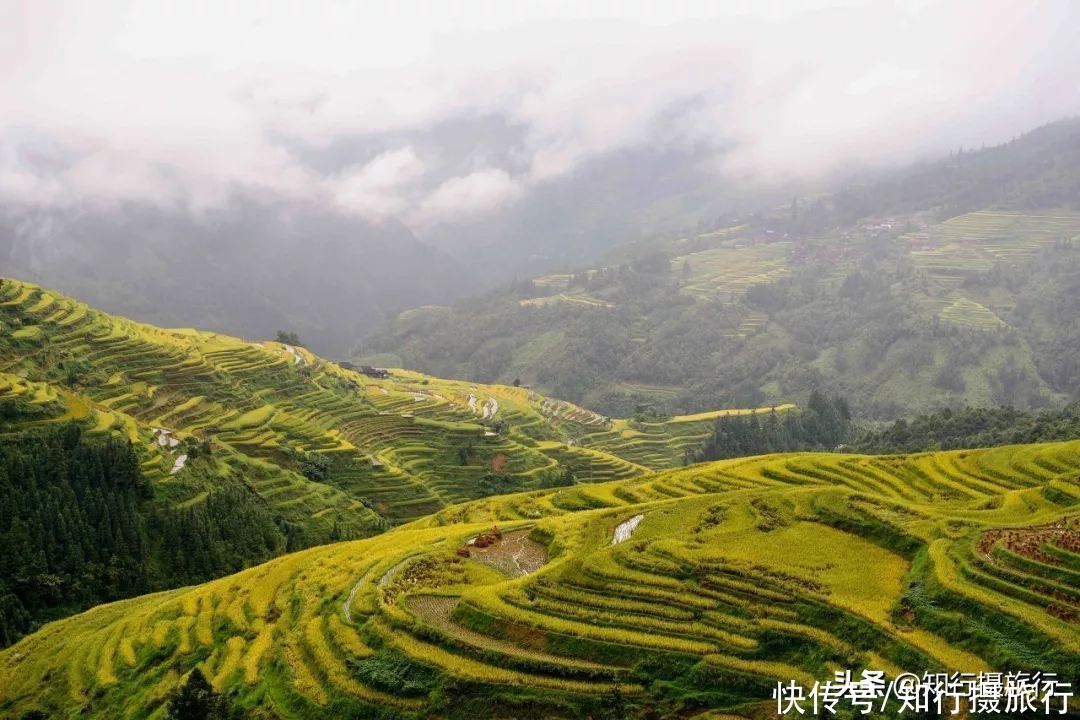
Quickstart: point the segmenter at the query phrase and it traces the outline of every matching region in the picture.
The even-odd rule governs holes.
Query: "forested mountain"
[[[240,0],[229,3],[9,1],[0,21],[0,720],[818,720],[1080,717],[1080,53],[1078,0],[937,3],[904,1],[390,3]]]
[[[806,215],[807,225],[819,229],[850,224],[866,217],[908,213],[931,209],[942,219],[985,208],[1025,211],[1049,208],[1080,210],[1080,119],[1070,118],[1043,126],[999,146],[979,149],[959,148],[946,159],[921,163],[872,183],[852,186],[812,204]]]
[[[616,415],[647,404],[664,412],[685,412],[716,405],[762,405],[824,389],[849,397],[857,417],[889,419],[944,407],[1005,404],[1028,408],[1059,404],[1080,393],[1080,371],[1073,351],[1080,339],[1080,215],[1074,190],[1080,170],[1080,121],[1070,120],[1042,128],[1001,147],[958,153],[948,160],[913,168],[884,180],[813,201],[796,200],[774,212],[747,216],[712,231],[632,243],[617,250],[605,264],[536,278],[448,308],[418,309],[404,313],[358,347],[358,354],[388,353],[410,368],[492,382],[518,378],[541,389]]]
[[[115,207],[86,206],[42,208],[0,204],[0,271],[77,296],[107,311],[166,327],[196,327],[244,337],[268,337],[282,327],[299,332],[314,350],[328,357],[343,358],[354,342],[400,311],[426,304],[446,304],[478,288],[490,289],[525,273],[544,272],[564,264],[594,261],[619,241],[653,232],[713,221],[720,209],[754,197],[776,198],[780,193],[719,188],[715,176],[696,167],[693,152],[638,150],[605,154],[568,176],[545,182],[525,198],[481,216],[433,226],[422,238],[398,220],[368,221],[318,205],[237,199],[206,210],[129,202]],[[350,155],[338,148],[337,168]]]

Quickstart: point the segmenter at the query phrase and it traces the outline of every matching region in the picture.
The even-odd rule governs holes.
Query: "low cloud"
[[[341,210],[373,221],[380,222],[403,213],[410,205],[408,194],[410,187],[424,172],[424,165],[410,146],[384,152],[362,166],[349,168],[330,183],[334,205]]]
[[[516,197],[520,191],[520,186],[502,169],[484,169],[462,176],[454,177],[446,180],[424,199],[420,205],[414,221],[421,227],[450,219],[462,218],[493,210]]]
[[[520,4],[406,2],[379,5],[313,1],[303,6],[281,0],[168,4],[18,0],[7,5],[0,31],[0,201],[28,205],[111,205],[129,200],[196,209],[218,206],[237,196],[323,204],[337,212],[376,221],[398,218],[420,228],[492,211],[604,154],[639,146],[681,145],[715,150],[706,160],[720,173],[761,182],[817,177],[854,165],[884,165],[955,147],[1000,141],[1031,127],[1080,110],[1075,84],[1080,51],[1072,31],[1080,22],[1080,6],[1068,0],[1019,3],[1003,0],[928,2],[921,0],[764,1],[751,4],[611,2]],[[515,133],[499,147],[461,147],[472,140],[439,129],[495,116]],[[334,155],[337,165],[312,161],[320,152]]]

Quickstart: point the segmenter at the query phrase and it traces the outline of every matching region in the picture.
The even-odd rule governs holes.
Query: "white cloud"
[[[569,173],[596,155],[636,144],[694,143],[730,148],[721,169],[756,179],[814,175],[852,162],[881,163],[963,144],[997,141],[1080,108],[1076,87],[1080,50],[1071,31],[1080,23],[1080,5],[1070,1],[766,0],[751,3],[611,1],[523,3],[460,2],[341,3],[332,0],[141,3],[130,0],[12,0],[0,25],[0,198],[35,203],[115,202],[125,198],[200,208],[217,205],[238,194],[320,203],[369,218],[437,218],[494,208],[532,185]],[[415,139],[451,119],[499,115],[520,132],[520,143],[506,151],[514,166],[475,158],[461,166],[440,166],[444,153]],[[316,168],[303,153],[359,137],[384,153],[360,169]],[[27,152],[27,137],[42,138],[61,149],[66,163],[43,165]]]
[[[490,168],[477,171],[464,176],[453,177],[445,181],[422,201],[413,222],[420,226],[429,225],[436,222],[473,215],[495,209],[514,198],[520,191],[518,184],[503,170]]]
[[[411,146],[406,146],[396,150],[384,152],[363,166],[349,168],[330,183],[334,204],[343,211],[375,221],[383,221],[405,211],[410,204],[406,193],[410,185],[424,173],[424,166]]]

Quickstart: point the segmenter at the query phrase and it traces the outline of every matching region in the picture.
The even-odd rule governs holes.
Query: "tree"
[[[293,331],[278,330],[276,334],[276,340],[280,343],[295,346],[303,346],[298,334]]]
[[[958,364],[951,362],[947,362],[941,368],[936,375],[934,381],[934,385],[940,389],[957,392],[963,392],[966,388],[966,384],[961,369]]]
[[[210,720],[217,704],[217,695],[199,668],[195,668],[191,673],[186,683],[171,698],[167,715],[168,720]]]
[[[573,472],[570,468],[566,468],[554,479],[554,487],[568,487],[576,484],[576,478]]]
[[[628,704],[619,687],[618,684],[613,684],[609,692],[607,705],[605,710],[604,717],[611,720],[625,720],[629,709]]]
[[[244,716],[240,709],[232,707],[227,697],[216,692],[197,666],[191,673],[185,685],[175,692],[170,700],[166,719],[171,720],[241,720]]]
[[[298,458],[298,471],[308,479],[315,482],[325,482],[330,478],[332,465],[332,460],[326,455],[318,453],[301,453]]]

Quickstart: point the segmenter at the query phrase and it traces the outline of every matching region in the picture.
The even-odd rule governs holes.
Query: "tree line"
[[[1059,441],[1080,438],[1080,402],[1074,402],[1063,408],[1042,410],[1038,412],[1027,411],[1008,406],[968,408],[956,410],[946,409],[908,419],[900,419],[878,428],[864,430],[853,445],[860,452],[879,454],[903,453]]]
[[[698,452],[690,457],[696,462],[781,452],[821,450],[835,450],[850,439],[851,431],[851,413],[846,399],[813,391],[804,409],[781,412],[773,411],[763,415],[756,414],[723,416],[717,420],[708,440]]]
[[[698,452],[688,454],[687,462],[696,462],[779,452],[812,451],[840,451],[873,454],[896,454],[1080,439],[1080,400],[1062,408],[1033,411],[1007,406],[947,409],[879,425],[853,424],[847,401],[842,396],[813,392],[804,409],[778,413],[774,411],[763,415],[725,416],[717,420],[706,443]]]

